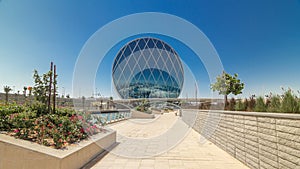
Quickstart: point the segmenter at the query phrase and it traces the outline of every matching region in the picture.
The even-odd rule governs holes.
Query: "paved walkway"
[[[117,140],[120,144],[113,149],[110,153],[105,156],[92,167],[94,169],[186,169],[244,169],[249,168],[223,151],[209,141],[202,143],[199,142],[201,136],[182,122],[174,113],[167,113],[150,120],[129,120],[114,124],[109,126],[117,131]]]

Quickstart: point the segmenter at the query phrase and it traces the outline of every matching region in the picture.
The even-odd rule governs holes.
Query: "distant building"
[[[184,78],[184,72],[181,60],[173,48],[161,40],[155,38],[145,37],[143,38],[139,38],[129,42],[119,51],[114,61],[112,71],[113,83],[120,97],[125,99],[132,98],[176,98],[179,96],[182,89]]]

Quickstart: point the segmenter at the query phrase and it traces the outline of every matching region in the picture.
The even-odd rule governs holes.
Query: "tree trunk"
[[[225,107],[226,111],[227,110],[228,104],[228,100],[227,95],[224,95]]]
[[[55,113],[55,109],[56,99],[56,65],[54,65],[54,69],[53,82],[53,113]]]
[[[8,104],[8,93],[5,94],[6,100],[6,104]]]
[[[47,107],[48,105],[48,112],[51,113],[51,95],[52,89],[51,91],[52,83],[52,76],[53,66],[53,62],[51,62],[50,67],[50,75],[49,88],[48,103]]]

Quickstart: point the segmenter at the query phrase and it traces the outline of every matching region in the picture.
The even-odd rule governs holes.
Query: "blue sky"
[[[67,1],[53,0],[49,1],[29,0],[20,1],[8,0],[0,0],[0,86],[8,85],[15,88],[15,91],[22,90],[23,86],[32,86],[32,69],[37,69],[40,73],[48,71],[50,61],[54,61],[58,68],[60,91],[64,87],[67,93],[71,93],[73,72],[77,57],[86,41],[100,28],[106,24],[120,17],[139,12],[160,12],[172,14],[187,20],[197,26],[209,39],[217,51],[226,71],[230,73],[238,73],[242,81],[246,84],[244,94],[240,97],[246,97],[254,93],[258,95],[270,92],[281,92],[280,86],[289,87],[295,90],[300,89],[300,66],[300,2],[296,0],[240,0],[213,0],[209,1],[193,0],[162,0],[158,1],[148,0],[114,0],[98,1],[94,0],[84,1]],[[199,88],[198,97],[209,97],[209,83],[201,65],[199,65],[202,74],[197,75],[203,77],[203,81],[199,81]],[[104,85],[99,84],[100,80],[96,80],[97,87],[105,96],[112,94],[101,90]],[[179,46],[176,50],[181,50]]]

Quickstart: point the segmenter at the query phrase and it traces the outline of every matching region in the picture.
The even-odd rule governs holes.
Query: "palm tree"
[[[8,86],[4,86],[4,90],[6,99],[6,105],[8,102],[8,94],[12,89]]]

